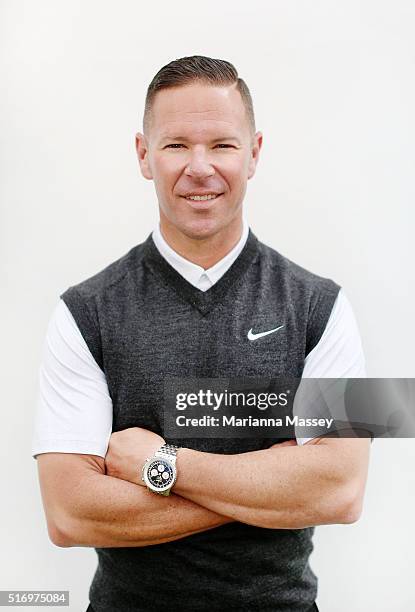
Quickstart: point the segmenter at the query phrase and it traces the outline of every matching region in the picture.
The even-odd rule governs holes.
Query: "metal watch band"
[[[179,449],[180,448],[174,445],[165,443],[155,454],[155,456],[166,456],[175,463],[176,456]]]

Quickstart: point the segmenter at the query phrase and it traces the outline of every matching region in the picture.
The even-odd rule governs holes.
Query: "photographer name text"
[[[247,416],[249,417],[237,417],[234,415],[224,415],[218,417],[207,415],[197,418],[186,417],[183,415],[176,416],[176,425],[180,427],[267,427],[287,427],[291,426],[300,427],[323,427],[330,428],[334,420],[333,418],[303,418],[296,416],[285,416],[285,418],[266,418]]]

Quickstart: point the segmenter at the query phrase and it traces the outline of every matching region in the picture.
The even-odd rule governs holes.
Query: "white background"
[[[2,474],[0,589],[70,589],[72,612],[83,612],[88,603],[88,590],[96,564],[95,551],[81,548],[59,549],[48,541],[35,467],[30,450],[41,348],[49,318],[61,291],[99,271],[148,236],[158,218],[154,186],[139,176],[133,138],[141,123],[146,87],[160,67],[181,56],[201,54],[232,61],[250,88],[264,144],[256,176],[249,182],[245,213],[256,236],[302,266],[342,284],[353,305],[363,339],[370,377],[414,377],[414,211],[415,5],[412,1],[352,0],[239,2],[228,0],[157,2],[119,1],[2,0],[0,7],[1,82],[0,135],[1,159],[1,276],[3,407],[0,454]],[[415,538],[413,524],[415,505],[414,440],[377,440],[373,443],[364,514],[355,525],[317,527],[311,564],[319,579],[318,604],[322,612],[409,612],[414,609]]]

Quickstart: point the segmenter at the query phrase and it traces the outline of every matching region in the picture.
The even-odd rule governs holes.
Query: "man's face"
[[[164,223],[191,238],[204,238],[215,234],[233,223],[239,223],[242,216],[242,206],[248,179],[254,175],[262,140],[261,132],[253,135],[242,99],[235,85],[218,87],[205,84],[194,83],[189,85],[162,90],[155,96],[150,125],[146,136],[137,133],[136,142],[138,156],[143,177],[154,180],[159,205],[162,228]],[[193,199],[197,196],[215,196],[210,199]]]

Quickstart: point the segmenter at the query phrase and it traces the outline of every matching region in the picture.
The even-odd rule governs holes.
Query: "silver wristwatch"
[[[149,490],[155,493],[168,496],[177,478],[176,461],[176,457],[179,447],[169,444],[164,444],[151,458],[147,458],[142,469],[142,479]]]

